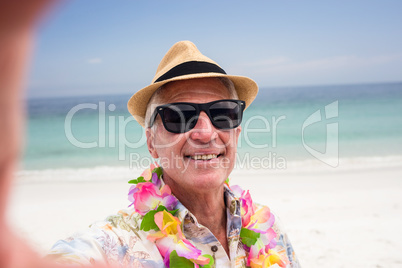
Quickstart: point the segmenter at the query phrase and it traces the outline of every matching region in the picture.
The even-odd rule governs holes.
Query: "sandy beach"
[[[278,215],[285,226],[294,247],[303,267],[402,267],[402,233],[399,228],[402,224],[402,164],[394,162],[386,165],[341,166],[336,169],[320,165],[315,168],[290,167],[286,170],[236,170],[232,173],[231,184],[237,184],[250,190],[255,201],[266,204]],[[21,236],[26,237],[39,253],[44,254],[56,240],[64,238],[75,231],[84,229],[91,223],[114,213],[128,205],[127,196],[128,185],[127,178],[135,177],[140,172],[121,168],[100,167],[91,169],[51,170],[18,172],[18,178],[15,184],[9,215],[10,222]]]
[[[26,241],[40,256],[45,256],[57,241],[86,230],[92,224],[128,207],[129,180],[136,179],[157,157],[189,163],[200,158],[223,165],[229,163],[237,165],[230,176],[230,183],[250,191],[253,201],[270,207],[286,233],[303,268],[402,268],[402,29],[402,1],[354,1],[343,5],[336,1],[300,1],[285,5],[280,1],[235,2],[213,1],[124,1],[88,1],[56,1],[40,14],[40,1],[19,7],[11,2],[2,5],[1,30],[0,85],[2,152],[3,194],[8,191],[9,166],[19,156],[6,215],[8,223],[16,234]],[[0,268],[38,266],[23,243],[10,243],[6,225],[2,230]],[[224,236],[220,214],[212,212],[215,217],[203,219],[219,238]],[[120,251],[135,256],[145,256],[133,247],[135,239]],[[150,113],[154,112],[157,127],[147,131],[154,121]],[[219,102],[228,98],[245,101],[241,103],[232,101]],[[217,200],[207,196],[202,204]],[[183,179],[195,179],[189,171]],[[119,251],[112,244],[106,251]],[[160,108],[162,104],[174,104],[169,108]],[[175,102],[191,102],[186,106]]]

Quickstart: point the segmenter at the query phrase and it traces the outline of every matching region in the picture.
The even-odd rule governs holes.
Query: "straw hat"
[[[226,77],[233,82],[240,100],[246,101],[246,109],[256,97],[258,90],[257,84],[251,79],[246,77],[240,76],[227,75],[226,73],[218,64],[202,54],[192,42],[188,41],[180,41],[172,46],[163,58],[158,67],[155,75],[150,85],[140,90],[133,95],[128,102],[128,109],[141,126],[145,127],[145,116],[148,103],[151,97],[156,90],[163,85],[171,81],[184,80],[196,78],[217,77]]]

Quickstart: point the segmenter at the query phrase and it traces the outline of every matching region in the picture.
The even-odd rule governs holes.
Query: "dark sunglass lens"
[[[193,106],[185,104],[174,104],[176,105],[171,105],[167,107],[163,110],[164,123],[167,130],[176,133],[183,133],[189,130],[188,124],[192,121],[197,121],[193,119],[196,115],[196,110]]]
[[[223,102],[218,102],[211,105],[209,110],[213,124],[217,127],[223,129],[227,129],[234,128],[240,125],[242,118],[242,109],[239,103],[232,101],[221,101]]]

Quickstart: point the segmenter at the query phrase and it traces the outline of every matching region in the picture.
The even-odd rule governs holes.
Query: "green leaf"
[[[160,230],[158,226],[156,225],[154,217],[156,213],[163,211],[165,211],[164,210],[173,215],[177,210],[170,211],[169,212],[165,206],[159,205],[156,210],[152,210],[150,211],[146,214],[144,216],[141,223],[140,230],[148,231],[152,229],[157,231]]]
[[[174,216],[179,209],[175,209],[177,210],[167,211]]]
[[[151,230],[156,230],[156,231],[160,230],[158,226],[156,225],[154,217],[155,215],[158,211],[152,210],[153,211],[149,211],[143,218],[141,223],[140,230],[147,231]]]
[[[210,259],[209,263],[205,265],[204,265],[200,267],[207,268],[212,268],[214,265],[214,260],[212,256],[208,254],[206,254],[202,255],[202,256]]]
[[[138,177],[137,179],[131,180],[127,183],[131,184],[136,184],[144,182],[146,182],[142,176]]]
[[[178,256],[178,255],[175,249],[174,251],[172,251],[169,257],[170,261],[170,267],[173,268],[192,268],[194,267],[194,263],[190,261],[190,260],[183,257]]]
[[[157,209],[155,210],[158,212],[159,212],[164,210],[173,215],[180,209],[178,209],[170,211],[164,206],[163,205],[159,205]]]
[[[161,167],[157,167],[153,169],[152,172],[153,173],[157,173],[158,178],[160,178],[163,173],[162,168]]]
[[[158,212],[165,210],[168,211],[166,207],[162,205],[159,205],[157,209],[155,210]]]
[[[258,238],[260,238],[260,233],[255,232],[251,230],[244,228],[242,228],[240,234],[241,240],[242,238],[242,243],[246,244],[249,248],[250,247],[255,244]]]

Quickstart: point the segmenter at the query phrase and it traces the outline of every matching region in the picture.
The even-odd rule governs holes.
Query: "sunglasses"
[[[152,127],[158,114],[159,114],[166,130],[173,133],[184,133],[189,131],[194,128],[198,120],[201,111],[205,112],[214,126],[219,129],[232,129],[238,127],[242,120],[243,112],[245,108],[245,102],[240,100],[233,100],[227,99],[225,100],[219,100],[207,103],[201,103],[203,104],[182,102],[174,103],[157,106],[150,119],[149,127]]]

